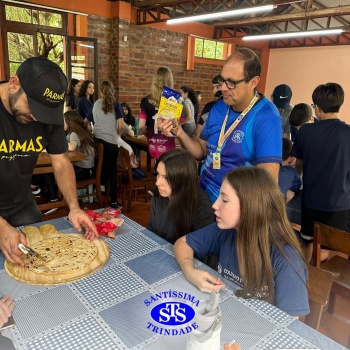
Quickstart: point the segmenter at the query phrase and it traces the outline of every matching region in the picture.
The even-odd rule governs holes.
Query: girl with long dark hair
[[[75,78],[72,78],[69,83],[67,92],[66,101],[66,109],[67,111],[77,109],[78,106],[78,102],[79,94],[82,83],[81,81]]]
[[[129,126],[134,127],[135,125],[135,117],[134,117],[131,109],[128,103],[124,102],[122,103],[121,104],[125,115],[124,119],[124,123]]]
[[[89,124],[88,115],[92,108],[94,103],[94,83],[90,80],[86,80],[82,83],[79,94],[78,107],[78,111],[87,126]]]
[[[213,211],[209,197],[206,192],[199,188],[197,165],[193,156],[187,151],[183,149],[174,149],[161,155],[158,160],[155,169],[157,174],[156,189],[152,199],[148,227],[148,229],[172,243],[181,236],[210,224],[214,219]]]

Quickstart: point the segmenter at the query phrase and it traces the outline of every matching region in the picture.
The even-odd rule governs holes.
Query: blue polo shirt
[[[230,109],[225,131],[232,125],[235,120],[239,117],[240,113],[234,111],[222,101],[218,101],[212,108],[205,126],[200,136],[202,140],[206,141],[206,145],[208,153],[201,169],[200,184],[203,189],[208,193],[212,202],[216,200],[219,195],[221,184],[226,173],[230,170],[240,167],[254,166],[261,163],[282,163],[282,121],[279,112],[274,104],[263,96],[261,97],[249,112],[236,127],[228,138],[224,142],[221,152],[221,169],[213,169],[213,153],[216,153],[221,128],[228,110]]]

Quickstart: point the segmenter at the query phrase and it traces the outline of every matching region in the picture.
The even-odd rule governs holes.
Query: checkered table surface
[[[16,326],[2,333],[12,339],[16,349],[23,350],[63,350],[152,349],[157,350],[186,349],[188,335],[168,336],[157,334],[147,327],[152,320],[149,311],[163,299],[147,307],[145,301],[157,294],[171,290],[185,292],[199,300],[207,300],[210,295],[202,293],[185,279],[174,258],[172,246],[140,225],[123,216],[125,221],[114,240],[102,238],[110,245],[111,255],[109,261],[98,271],[85,279],[68,284],[48,287],[28,285],[15,281],[8,276],[3,268],[4,258],[0,252],[0,290],[3,295],[8,294],[14,297],[16,306],[13,313],[16,322]],[[242,349],[345,349],[345,348],[267,303],[257,300],[249,301],[236,297],[233,292],[236,287],[232,282],[225,281],[226,288],[220,292],[220,303],[222,314],[221,346],[235,339]],[[76,232],[66,217],[50,221],[60,232]],[[208,267],[198,262],[198,268],[210,271]]]

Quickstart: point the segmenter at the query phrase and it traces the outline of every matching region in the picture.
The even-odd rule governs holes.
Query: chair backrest
[[[310,309],[310,314],[305,317],[305,323],[311,327],[317,330],[319,326],[324,306],[326,305],[332,285],[333,281],[333,275],[331,272],[323,270],[314,266],[310,265],[308,267],[309,274],[308,285],[308,294]]]
[[[350,256],[350,233],[321,223],[315,222],[314,227],[313,255],[313,265],[319,267],[321,262],[320,259],[320,255],[321,245],[325,246]]]
[[[127,182],[126,181],[126,177],[127,177],[129,182],[130,188],[133,188],[133,179],[132,168],[130,162],[130,156],[128,150],[120,146],[119,151],[121,155],[121,160],[123,171],[123,181]]]

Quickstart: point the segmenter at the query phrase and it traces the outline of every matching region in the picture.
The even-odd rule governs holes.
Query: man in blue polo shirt
[[[211,110],[205,126],[198,140],[191,140],[179,126],[177,136],[182,146],[191,152],[197,160],[205,160],[201,169],[200,182],[201,187],[208,192],[213,203],[218,197],[223,177],[229,170],[240,167],[251,166],[261,167],[269,171],[277,182],[282,153],[282,129],[280,115],[275,105],[269,100],[255,91],[260,80],[261,66],[259,59],[255,53],[249,48],[237,48],[226,61],[221,72],[220,81],[223,100],[216,103]],[[171,136],[172,121],[162,120],[157,124],[163,134]]]

